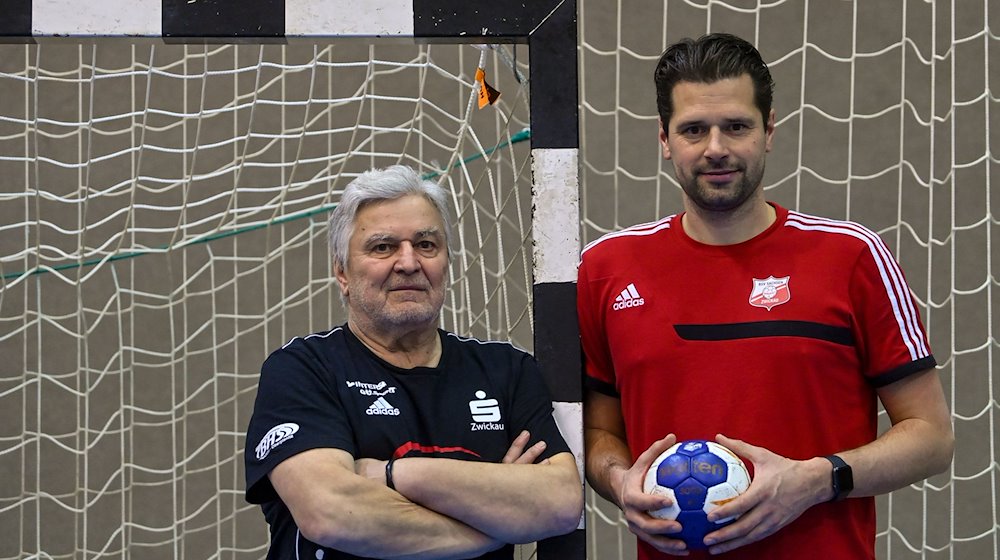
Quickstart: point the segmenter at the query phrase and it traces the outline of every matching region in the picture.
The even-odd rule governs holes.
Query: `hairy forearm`
[[[622,507],[621,492],[625,475],[633,464],[633,459],[625,437],[625,429],[621,411],[621,400],[595,391],[588,391],[585,397],[584,414],[584,427],[586,466],[587,478],[591,485],[602,497]]]
[[[853,468],[855,485],[854,496],[868,496],[886,493],[944,471],[950,465],[954,451],[954,436],[950,420],[950,415],[936,370],[930,369],[879,389],[879,396],[893,426],[873,442],[852,450],[846,450],[839,454]]]
[[[494,464],[435,458],[406,458],[395,461],[394,480],[397,490],[409,499],[430,509],[459,520],[501,541],[515,543],[529,542],[570,531],[577,526],[583,507],[582,488],[574,460],[570,454],[562,453],[540,464]]]
[[[334,519],[325,519],[324,526],[334,530],[317,536],[314,542],[360,556],[399,559],[438,558],[468,558],[502,546],[501,542],[454,519],[411,502],[394,491],[376,487],[358,492],[354,495],[341,495],[343,503],[352,505]]]
[[[359,556],[398,559],[443,558],[452,559],[473,557],[500,547],[502,543],[459,521],[416,504],[377,481],[369,480],[355,474],[351,457],[346,452],[330,449],[318,449],[301,453],[278,465],[270,475],[272,484],[288,507],[303,536],[312,542]]]
[[[626,444],[618,437],[603,430],[589,427],[585,432],[586,462],[587,479],[591,487],[601,496],[615,504],[619,504],[620,497],[615,489],[620,486],[622,477],[632,464],[631,456]]]
[[[872,443],[838,454],[853,468],[855,488],[851,495],[856,497],[878,495],[890,492],[939,473],[948,468],[953,457],[954,441],[952,431],[922,419],[912,418],[898,422]]]

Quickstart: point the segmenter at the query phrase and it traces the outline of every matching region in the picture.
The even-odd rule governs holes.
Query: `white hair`
[[[366,205],[378,202],[398,199],[408,195],[422,195],[434,206],[441,218],[444,225],[444,236],[447,251],[450,237],[450,221],[448,213],[448,194],[446,190],[432,181],[422,179],[413,168],[403,165],[395,165],[384,169],[373,169],[363,173],[348,184],[343,193],[338,205],[330,215],[328,223],[330,252],[334,263],[342,270],[346,270],[350,239],[353,233],[355,220],[358,212]]]

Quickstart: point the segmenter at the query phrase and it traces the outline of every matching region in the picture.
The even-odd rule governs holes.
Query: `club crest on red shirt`
[[[789,276],[778,278],[770,275],[767,279],[761,279],[753,278],[753,288],[749,297],[749,303],[753,306],[765,308],[769,311],[776,306],[788,302],[790,299]]]

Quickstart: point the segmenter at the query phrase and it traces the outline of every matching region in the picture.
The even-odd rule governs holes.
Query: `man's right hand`
[[[616,493],[618,504],[626,519],[630,531],[640,539],[648,543],[661,552],[674,555],[688,555],[686,544],[681,540],[664,536],[677,533],[681,530],[681,526],[677,521],[654,518],[647,512],[657,510],[672,505],[672,500],[665,496],[648,494],[643,491],[643,484],[646,473],[654,460],[676,442],[676,435],[671,434],[655,442],[639,456],[628,470],[620,469],[621,475],[612,476],[618,479]]]

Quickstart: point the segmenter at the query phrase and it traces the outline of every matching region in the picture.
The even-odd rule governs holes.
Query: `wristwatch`
[[[842,459],[835,454],[824,457],[833,464],[832,477],[832,486],[834,493],[834,497],[829,501],[840,501],[847,497],[854,488],[853,473],[851,467]]]

